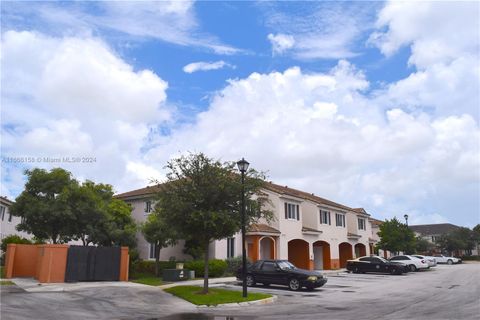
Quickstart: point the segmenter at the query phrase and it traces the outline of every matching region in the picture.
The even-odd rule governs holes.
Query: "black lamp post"
[[[404,216],[407,227],[408,225],[408,214],[405,214]]]
[[[244,182],[245,174],[248,169],[249,163],[243,157],[237,164],[238,168],[241,173],[242,190],[241,207],[241,215],[242,249],[242,273],[243,285],[242,283],[243,289],[243,297],[247,297],[247,291],[246,272],[247,266],[246,259],[245,236],[246,231],[245,230],[246,219],[245,218],[245,193]]]

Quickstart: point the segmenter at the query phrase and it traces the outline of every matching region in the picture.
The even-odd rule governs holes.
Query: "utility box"
[[[164,269],[162,275],[163,281],[171,282],[185,280],[189,279],[189,270],[185,269]]]

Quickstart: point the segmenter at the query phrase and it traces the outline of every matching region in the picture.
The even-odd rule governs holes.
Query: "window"
[[[0,206],[0,217],[3,222],[4,219],[5,211],[6,207],[2,206]]]
[[[227,238],[227,258],[230,258],[235,256],[235,238]]]
[[[359,260],[365,262],[371,262],[372,260],[372,258],[368,257],[362,257],[364,258],[360,258]]]
[[[145,213],[150,213],[152,210],[152,205],[151,201],[146,201],[145,204]]]
[[[366,230],[366,226],[365,219],[362,218],[358,218],[358,229],[361,230]]]
[[[336,222],[336,226],[343,227],[347,226],[346,225],[345,220],[345,215],[341,214],[337,214],[339,213],[335,214]]]
[[[9,211],[8,222],[12,222],[12,215]]]
[[[157,247],[156,244],[154,244],[150,243],[150,247],[149,258],[151,259],[155,259],[156,247]]]
[[[262,271],[275,271],[275,264],[274,262],[270,262],[266,261],[267,262],[264,262],[262,267]]]
[[[331,225],[330,213],[329,211],[321,210],[320,211],[320,223],[322,224],[326,224]]]
[[[285,203],[285,217],[286,219],[295,220],[299,220],[299,205],[290,203]]]

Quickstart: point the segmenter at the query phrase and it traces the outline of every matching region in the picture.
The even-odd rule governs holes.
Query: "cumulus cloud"
[[[369,85],[363,74],[346,61],[342,61],[328,73],[307,73],[298,68],[291,68],[284,71],[265,74],[254,73],[244,79],[230,80],[229,85],[213,98],[209,110],[199,114],[196,124],[180,128],[161,144],[147,153],[146,158],[153,162],[163,162],[167,161],[168,149],[202,151],[212,156],[228,160],[244,157],[250,161],[255,168],[269,171],[269,175],[277,182],[307,190],[352,206],[366,206],[379,218],[389,217],[400,212],[410,212],[417,208],[428,209],[424,214],[439,213],[446,209],[433,202],[440,197],[448,198],[454,203],[458,203],[459,199],[453,199],[448,193],[461,187],[465,192],[461,199],[476,197],[479,178],[477,174],[465,175],[480,171],[478,140],[480,136],[477,122],[470,115],[452,116],[436,119],[425,113],[413,113],[397,108],[385,110],[363,92]],[[440,193],[438,185],[445,189]]]
[[[168,84],[150,70],[136,70],[117,56],[113,50],[101,40],[93,38],[56,38],[33,32],[6,31],[2,36],[2,85],[2,155],[10,157],[33,157],[36,161],[27,165],[49,168],[53,164],[45,162],[44,158],[82,157],[95,158],[94,162],[58,163],[53,165],[60,165],[73,171],[76,175],[112,183],[118,188],[129,188],[138,183],[139,177],[143,180],[145,170],[133,170],[127,164],[139,161],[142,147],[146,145],[150,132],[157,126],[170,120],[171,112],[165,103]],[[129,182],[129,187],[116,184],[117,177],[122,177]],[[14,170],[2,165],[2,173],[14,176]],[[22,188],[21,183],[14,188]]]
[[[188,64],[183,67],[183,71],[190,74],[199,71],[205,71],[216,70],[228,67],[229,68],[234,68],[236,67],[232,65],[227,63],[226,62],[221,60],[222,61],[210,62],[195,62]]]

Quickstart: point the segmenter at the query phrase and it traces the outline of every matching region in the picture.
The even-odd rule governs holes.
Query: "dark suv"
[[[305,287],[310,290],[322,286],[327,282],[327,278],[318,272],[296,268],[293,264],[286,260],[259,260],[247,267],[246,281],[248,286],[254,286],[257,282],[267,286],[271,284],[286,285],[293,291],[299,290],[301,287]],[[237,272],[237,279],[242,281],[242,267]]]

